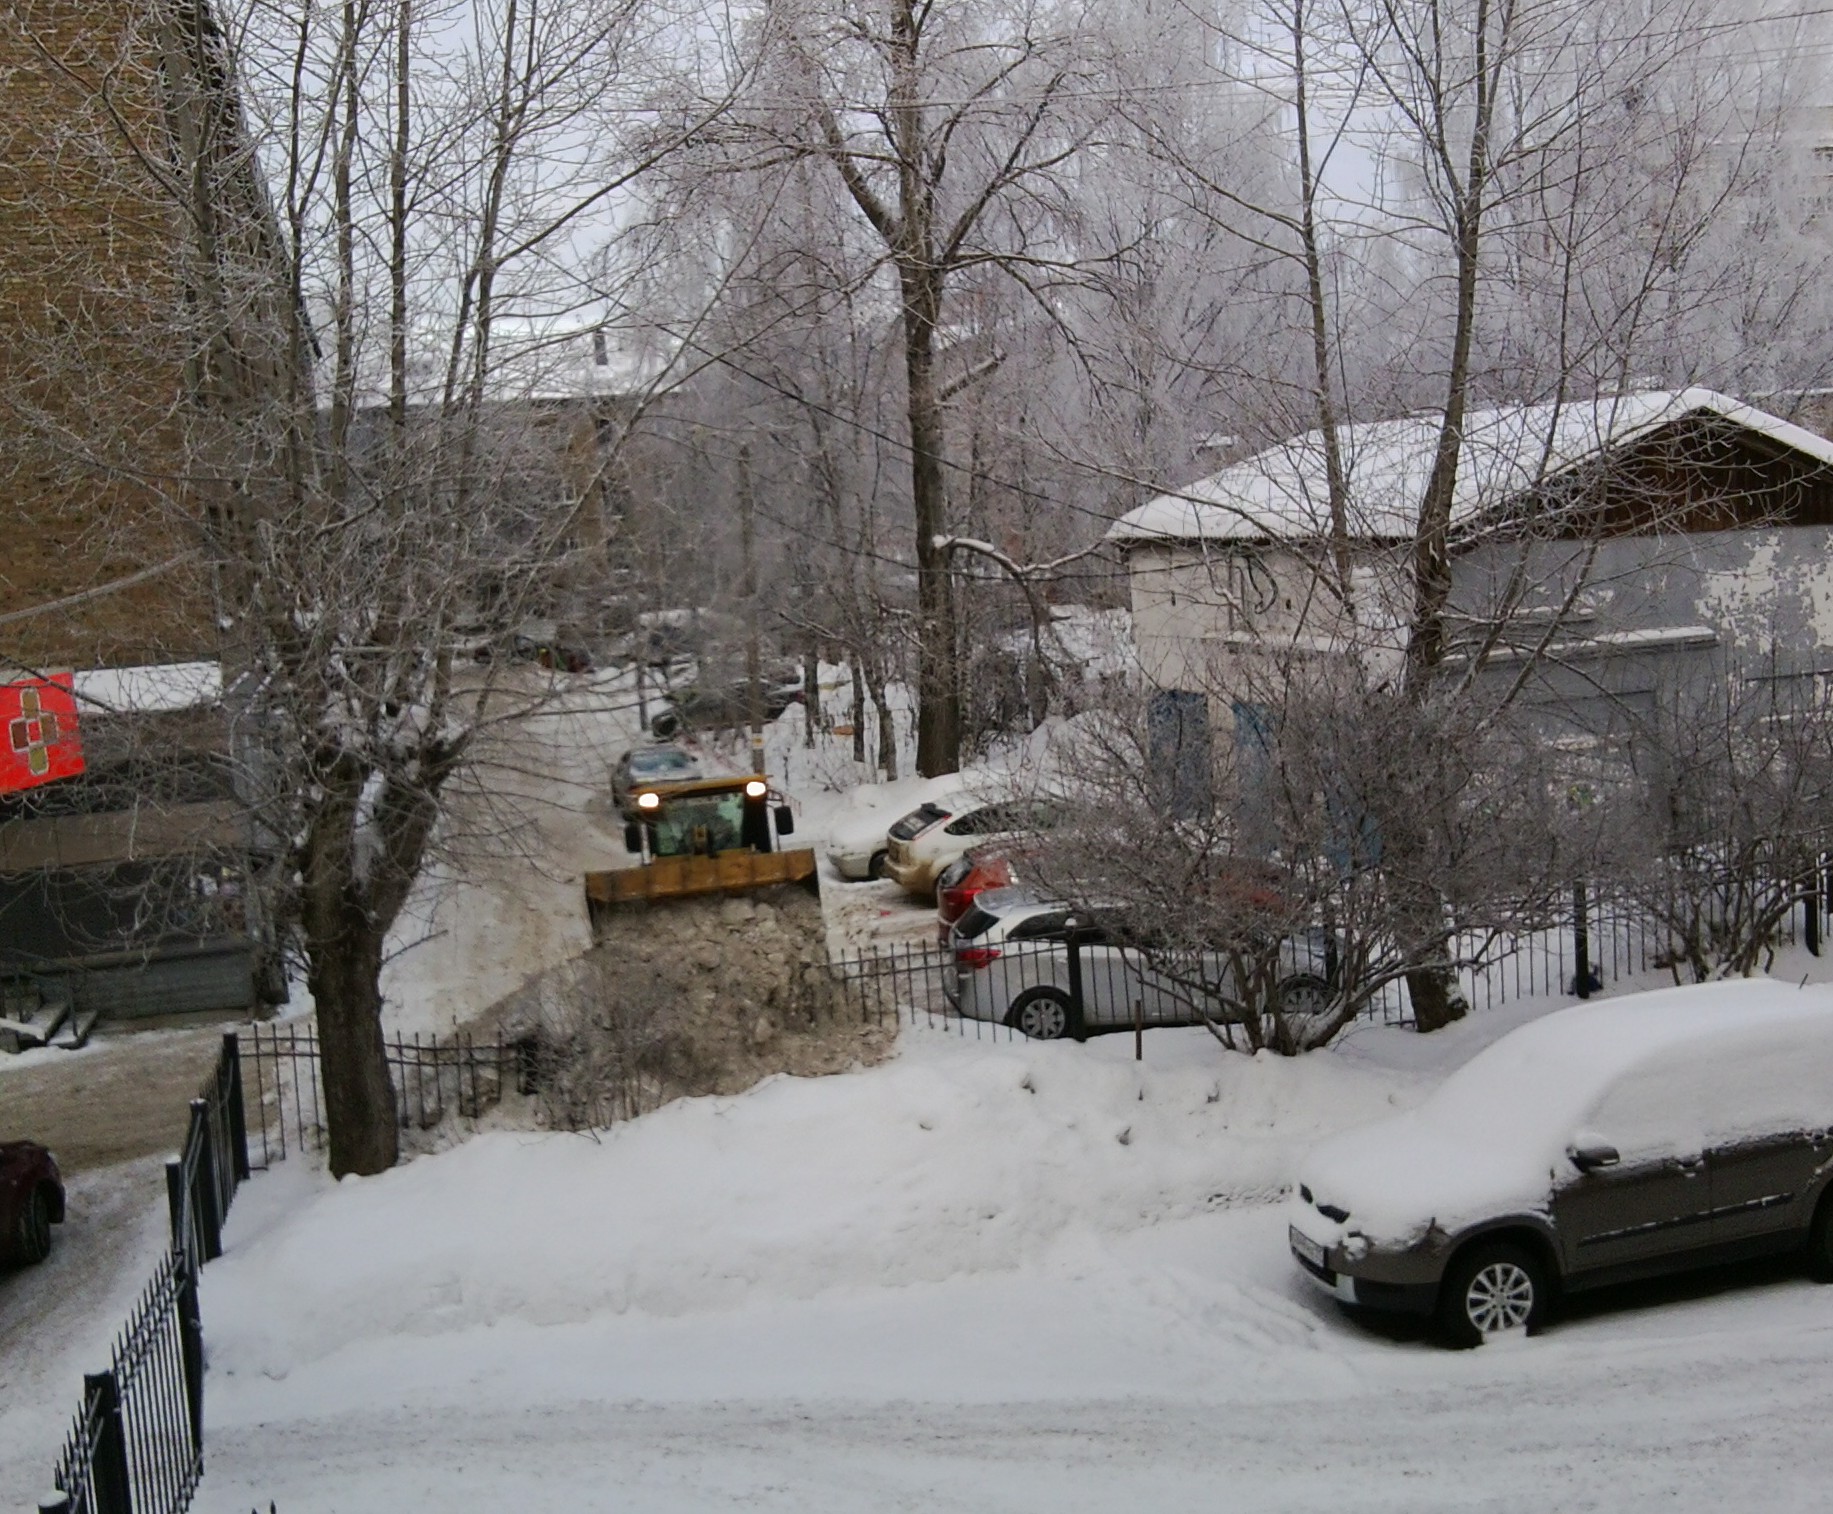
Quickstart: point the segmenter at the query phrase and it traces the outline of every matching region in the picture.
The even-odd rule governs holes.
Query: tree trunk
[[[877,716],[877,764],[885,781],[895,781],[898,776],[896,737],[894,718],[887,702],[883,670],[876,658],[865,658],[864,678],[870,699]]]
[[[338,908],[335,934],[327,940],[308,926],[309,984],[316,1007],[331,1172],[334,1176],[375,1174],[393,1167],[398,1155],[397,1103],[387,1064],[382,1030],[379,982],[383,950],[382,933],[373,929],[358,909]]]
[[[852,756],[855,763],[863,766],[866,760],[865,736],[866,698],[861,668],[861,656],[858,648],[853,648],[850,660],[853,738],[852,743]]]
[[[1450,973],[1442,967],[1423,967],[1408,971],[1405,979],[1412,1004],[1416,1031],[1423,1033],[1437,1030],[1465,1017],[1469,1006],[1455,987]]]
[[[821,696],[819,680],[819,650],[811,641],[805,648],[803,660],[805,735],[804,746],[812,749],[815,745],[816,733],[822,722]]]
[[[953,599],[948,554],[935,544],[946,532],[946,509],[942,462],[944,439],[942,411],[934,383],[934,341],[940,301],[939,279],[932,271],[906,269],[902,276],[904,302],[903,319],[907,385],[907,411],[911,442],[911,488],[916,530],[917,593],[918,600],[917,771],[931,777],[957,770],[960,751],[960,716],[956,669]]]

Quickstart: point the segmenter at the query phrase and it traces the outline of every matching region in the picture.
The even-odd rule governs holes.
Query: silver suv
[[[1226,952],[1220,949],[1182,956],[1127,946],[1099,911],[1078,915],[1060,901],[1044,900],[1022,887],[983,892],[955,923],[948,938],[951,960],[945,967],[944,991],[951,1006],[964,1017],[1006,1024],[1037,1040],[1132,1026],[1192,1025],[1211,1019],[1236,1019],[1242,1011]],[[1331,1000],[1322,936],[1281,943],[1281,978],[1276,990],[1285,1009],[1299,1012],[1322,1011]]]

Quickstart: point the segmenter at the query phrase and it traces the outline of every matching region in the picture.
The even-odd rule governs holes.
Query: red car
[[[51,1226],[65,1218],[65,1189],[53,1154],[32,1141],[0,1142],[0,1261],[15,1266],[37,1264],[48,1255],[51,1245]]]
[[[948,866],[939,877],[937,889],[938,939],[943,945],[947,944],[951,927],[969,908],[978,894],[987,890],[1012,886],[1017,881],[1009,852],[989,846],[972,851]]]

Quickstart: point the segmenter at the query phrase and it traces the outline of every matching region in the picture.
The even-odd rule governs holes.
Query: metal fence
[[[168,1161],[166,1171],[172,1243],[114,1341],[107,1371],[85,1375],[83,1400],[53,1473],[57,1496],[38,1505],[42,1514],[178,1514],[190,1506],[202,1475],[204,1358],[198,1291],[201,1264],[221,1254],[221,1230],[238,1185],[249,1173],[238,1036],[225,1034],[214,1068],[190,1106],[190,1120],[181,1155]]]
[[[475,1121],[500,1101],[506,1089],[529,1086],[535,1046],[532,1037],[507,1038],[499,1032],[493,1039],[467,1035],[394,1037],[384,1041],[386,1060],[396,1096],[397,1118],[402,1129],[432,1130],[450,1113]],[[290,1149],[323,1150],[325,1142],[321,1044],[311,1025],[285,1023],[250,1027],[241,1034],[239,1075],[246,1093],[247,1145],[253,1167],[263,1169],[286,1156]]]
[[[1226,991],[1229,967],[1221,953],[1209,953],[1187,961],[1085,938],[1005,940],[996,947],[970,944],[962,951],[922,942],[877,945],[832,959],[830,965],[846,1007],[867,1023],[920,1024],[974,1039],[1020,1039],[1027,1004],[1059,1005],[1061,1032],[1068,1035],[1238,1019],[1241,1009]],[[1294,942],[1283,950],[1275,974],[1281,982],[1322,981],[1328,970],[1323,953]]]
[[[1475,1011],[1531,997],[1587,997],[1605,986],[1666,969],[1676,960],[1679,946],[1668,925],[1628,896],[1579,884],[1553,906],[1537,912],[1505,910],[1510,929],[1460,932],[1450,943],[1464,997]],[[980,1018],[989,1005],[964,1003],[965,1015],[948,994],[947,983],[958,967],[951,949],[928,943],[874,945],[834,959],[831,966],[845,1003],[866,1022],[920,1024],[973,1037],[1010,1037],[1016,1033],[1000,1017]],[[1008,1009],[1028,992],[1060,990],[1076,1004],[1076,1018],[1091,1029],[1127,1028],[1084,1013],[1082,975],[1066,973],[1065,948],[1060,942],[1001,943],[996,972],[1003,984],[996,1008]],[[1772,943],[1778,948],[1800,943],[1818,955],[1833,923],[1833,886],[1812,891],[1778,923]],[[1360,1020],[1393,1024],[1410,1024],[1411,1012],[1403,981],[1387,985],[1359,1010]],[[1293,959],[1281,963],[1281,974],[1335,977],[1334,967]],[[1149,974],[1138,953],[1119,953],[1136,959],[1126,972],[1136,978]],[[1170,1014],[1146,1014],[1147,1027],[1180,1017],[1174,1007]],[[1181,1017],[1187,1023],[1200,1017],[1192,1009]]]

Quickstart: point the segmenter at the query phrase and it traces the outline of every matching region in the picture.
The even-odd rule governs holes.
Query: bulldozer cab
[[[793,815],[787,803],[772,804],[768,782],[760,776],[732,776],[643,789],[633,796],[638,819],[626,823],[625,848],[642,859],[639,866],[585,874],[586,893],[595,918],[601,907],[712,894],[727,894],[792,883],[816,889],[816,866],[812,850],[781,850],[777,840],[794,832]]]
[[[788,806],[779,804],[772,813],[767,782],[759,777],[731,777],[643,790],[634,796],[640,819],[626,824],[626,849],[653,859],[695,856],[715,857],[733,851],[768,853],[776,850],[775,837],[793,832],[793,816]]]

